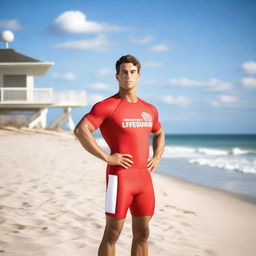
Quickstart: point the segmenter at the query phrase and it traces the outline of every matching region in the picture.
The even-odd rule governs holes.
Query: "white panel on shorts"
[[[118,183],[118,179],[117,175],[108,175],[108,185],[106,193],[105,204],[105,210],[106,212],[115,214],[116,207],[117,193]]]

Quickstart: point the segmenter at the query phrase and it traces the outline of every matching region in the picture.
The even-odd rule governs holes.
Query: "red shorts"
[[[121,168],[117,170],[111,170],[107,169],[106,176],[106,185],[105,214],[117,218],[125,218],[129,207],[132,216],[152,216],[154,213],[155,203],[155,199],[153,186],[151,177],[151,173],[147,169],[127,168],[129,169]]]

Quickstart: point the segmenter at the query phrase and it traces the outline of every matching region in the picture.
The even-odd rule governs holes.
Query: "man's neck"
[[[134,103],[138,101],[137,92],[136,93],[136,88],[135,88],[131,90],[123,90],[120,88],[119,87],[118,95],[122,98],[132,103]]]

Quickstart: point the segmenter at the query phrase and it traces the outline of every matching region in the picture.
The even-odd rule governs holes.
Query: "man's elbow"
[[[163,128],[161,128],[155,133],[153,133],[153,136],[157,137],[158,136],[164,136],[164,132]]]
[[[85,127],[83,127],[79,124],[78,124],[73,131],[74,135],[77,137],[81,134],[85,132]]]
[[[78,125],[74,128],[73,133],[76,137],[77,137],[80,132],[79,133],[79,129],[80,129]]]
[[[78,123],[78,124],[73,131],[74,135],[78,138],[79,136],[83,134],[84,135],[90,133],[91,133],[90,127],[89,127],[88,123],[84,122],[80,123]]]

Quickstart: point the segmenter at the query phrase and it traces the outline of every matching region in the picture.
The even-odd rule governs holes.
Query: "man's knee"
[[[149,232],[149,227],[145,227],[145,228],[138,230],[134,231],[133,234],[133,239],[137,241],[137,242],[141,242],[142,243],[147,241],[149,237],[150,231]]]
[[[106,241],[110,244],[115,244],[118,239],[120,235],[121,231],[118,230],[110,227],[109,226],[106,230],[105,237]]]

